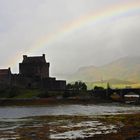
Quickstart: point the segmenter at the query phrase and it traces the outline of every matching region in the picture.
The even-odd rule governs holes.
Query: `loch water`
[[[38,117],[43,116],[51,116],[59,118],[58,116],[86,116],[91,117],[105,115],[113,115],[122,114],[139,113],[140,111],[140,106],[136,106],[121,104],[102,104],[94,105],[96,104],[83,105],[79,104],[77,104],[72,105],[58,105],[36,106],[10,106],[0,107],[0,140],[16,139],[20,138],[20,135],[15,131],[20,128],[34,128],[32,127],[39,128],[44,127],[44,125],[48,126],[49,124],[49,138],[52,139],[72,139],[88,137],[92,136],[96,134],[105,134],[113,132],[116,133],[117,129],[117,127],[122,127],[109,124],[111,125],[106,125],[101,122],[97,120],[83,120],[79,122],[74,121],[74,122],[69,119],[67,119],[63,120],[63,118],[56,120],[44,120],[38,119]],[[68,131],[61,131],[65,129]],[[35,133],[41,133],[36,131],[35,131]],[[61,130],[60,132],[57,130]]]

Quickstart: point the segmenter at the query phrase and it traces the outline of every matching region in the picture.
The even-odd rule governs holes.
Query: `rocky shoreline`
[[[91,104],[106,103],[112,103],[112,101],[100,99],[96,100],[98,99],[94,100],[93,98],[83,99],[85,98],[69,98],[65,99],[49,98],[41,98],[25,99],[11,99],[13,98],[9,99],[8,98],[6,99],[0,99],[0,106],[26,106],[30,105],[28,106],[33,105],[49,105],[64,104]]]
[[[54,139],[61,140],[67,139],[82,140],[113,140],[139,140],[140,136],[140,112],[133,114],[112,115],[94,116],[61,116],[63,115],[57,116],[46,116],[38,117],[24,118],[24,123],[22,122],[23,120],[21,120],[22,126],[13,129],[12,133],[1,131],[0,136],[0,138],[15,138],[18,140],[32,140],[36,139],[41,140],[56,140]]]

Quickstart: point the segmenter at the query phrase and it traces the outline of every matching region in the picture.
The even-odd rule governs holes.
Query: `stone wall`
[[[36,77],[45,78],[49,77],[49,63],[41,64],[37,63],[39,64],[33,64],[35,63],[31,64],[33,63],[29,64],[24,63],[26,64],[22,63],[20,63],[19,66],[19,70],[21,75],[28,77]]]
[[[49,75],[49,68],[50,64],[46,62],[44,53],[42,56],[39,56],[29,57],[25,55],[24,54],[22,63],[19,63],[19,74],[12,74],[10,70],[11,69],[1,69],[0,78],[0,83],[2,83],[4,85],[8,84],[11,86],[15,86],[25,88],[40,88],[48,90],[65,90],[66,86],[66,81],[60,80],[56,80],[55,78],[51,78]]]

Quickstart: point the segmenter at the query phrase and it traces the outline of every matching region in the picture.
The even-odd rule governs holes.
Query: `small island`
[[[66,80],[56,80],[56,78],[50,76],[49,67],[50,67],[50,63],[46,61],[45,57],[45,53],[41,56],[31,56],[23,55],[23,59],[21,63],[19,63],[19,72],[18,74],[14,74],[12,73],[10,68],[6,69],[0,69],[0,105],[40,105],[44,104],[73,103],[99,103],[108,102],[106,103],[115,102],[119,102],[123,103],[127,101],[133,103],[139,104],[140,100],[139,94],[140,89],[139,88],[121,89],[112,89],[108,82],[106,88],[95,86],[94,89],[88,90],[85,82],[79,81],[68,83],[66,85]]]
[[[56,78],[54,77],[50,77],[49,72],[50,63],[48,62],[46,62],[45,55],[44,53],[42,56],[36,56],[28,57],[27,55],[23,55],[23,59],[22,63],[19,63],[19,72],[18,74],[14,74],[12,73],[10,68],[6,69],[0,69],[0,98],[28,98],[43,97],[45,93],[46,93],[49,91],[57,91],[57,93],[65,90],[66,88],[66,81],[64,80],[56,80]]]

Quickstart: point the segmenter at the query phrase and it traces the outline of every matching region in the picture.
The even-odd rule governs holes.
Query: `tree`
[[[96,86],[95,85],[94,90],[104,90],[104,88],[100,86]]]
[[[108,84],[107,82],[107,89],[111,89],[110,86],[109,82]]]
[[[69,90],[73,90],[73,85],[69,83],[66,85],[66,89]]]
[[[85,83],[80,81],[77,81],[73,84],[69,84],[71,83],[67,84],[66,88],[69,90],[83,91],[86,91],[87,89],[87,85]]]

